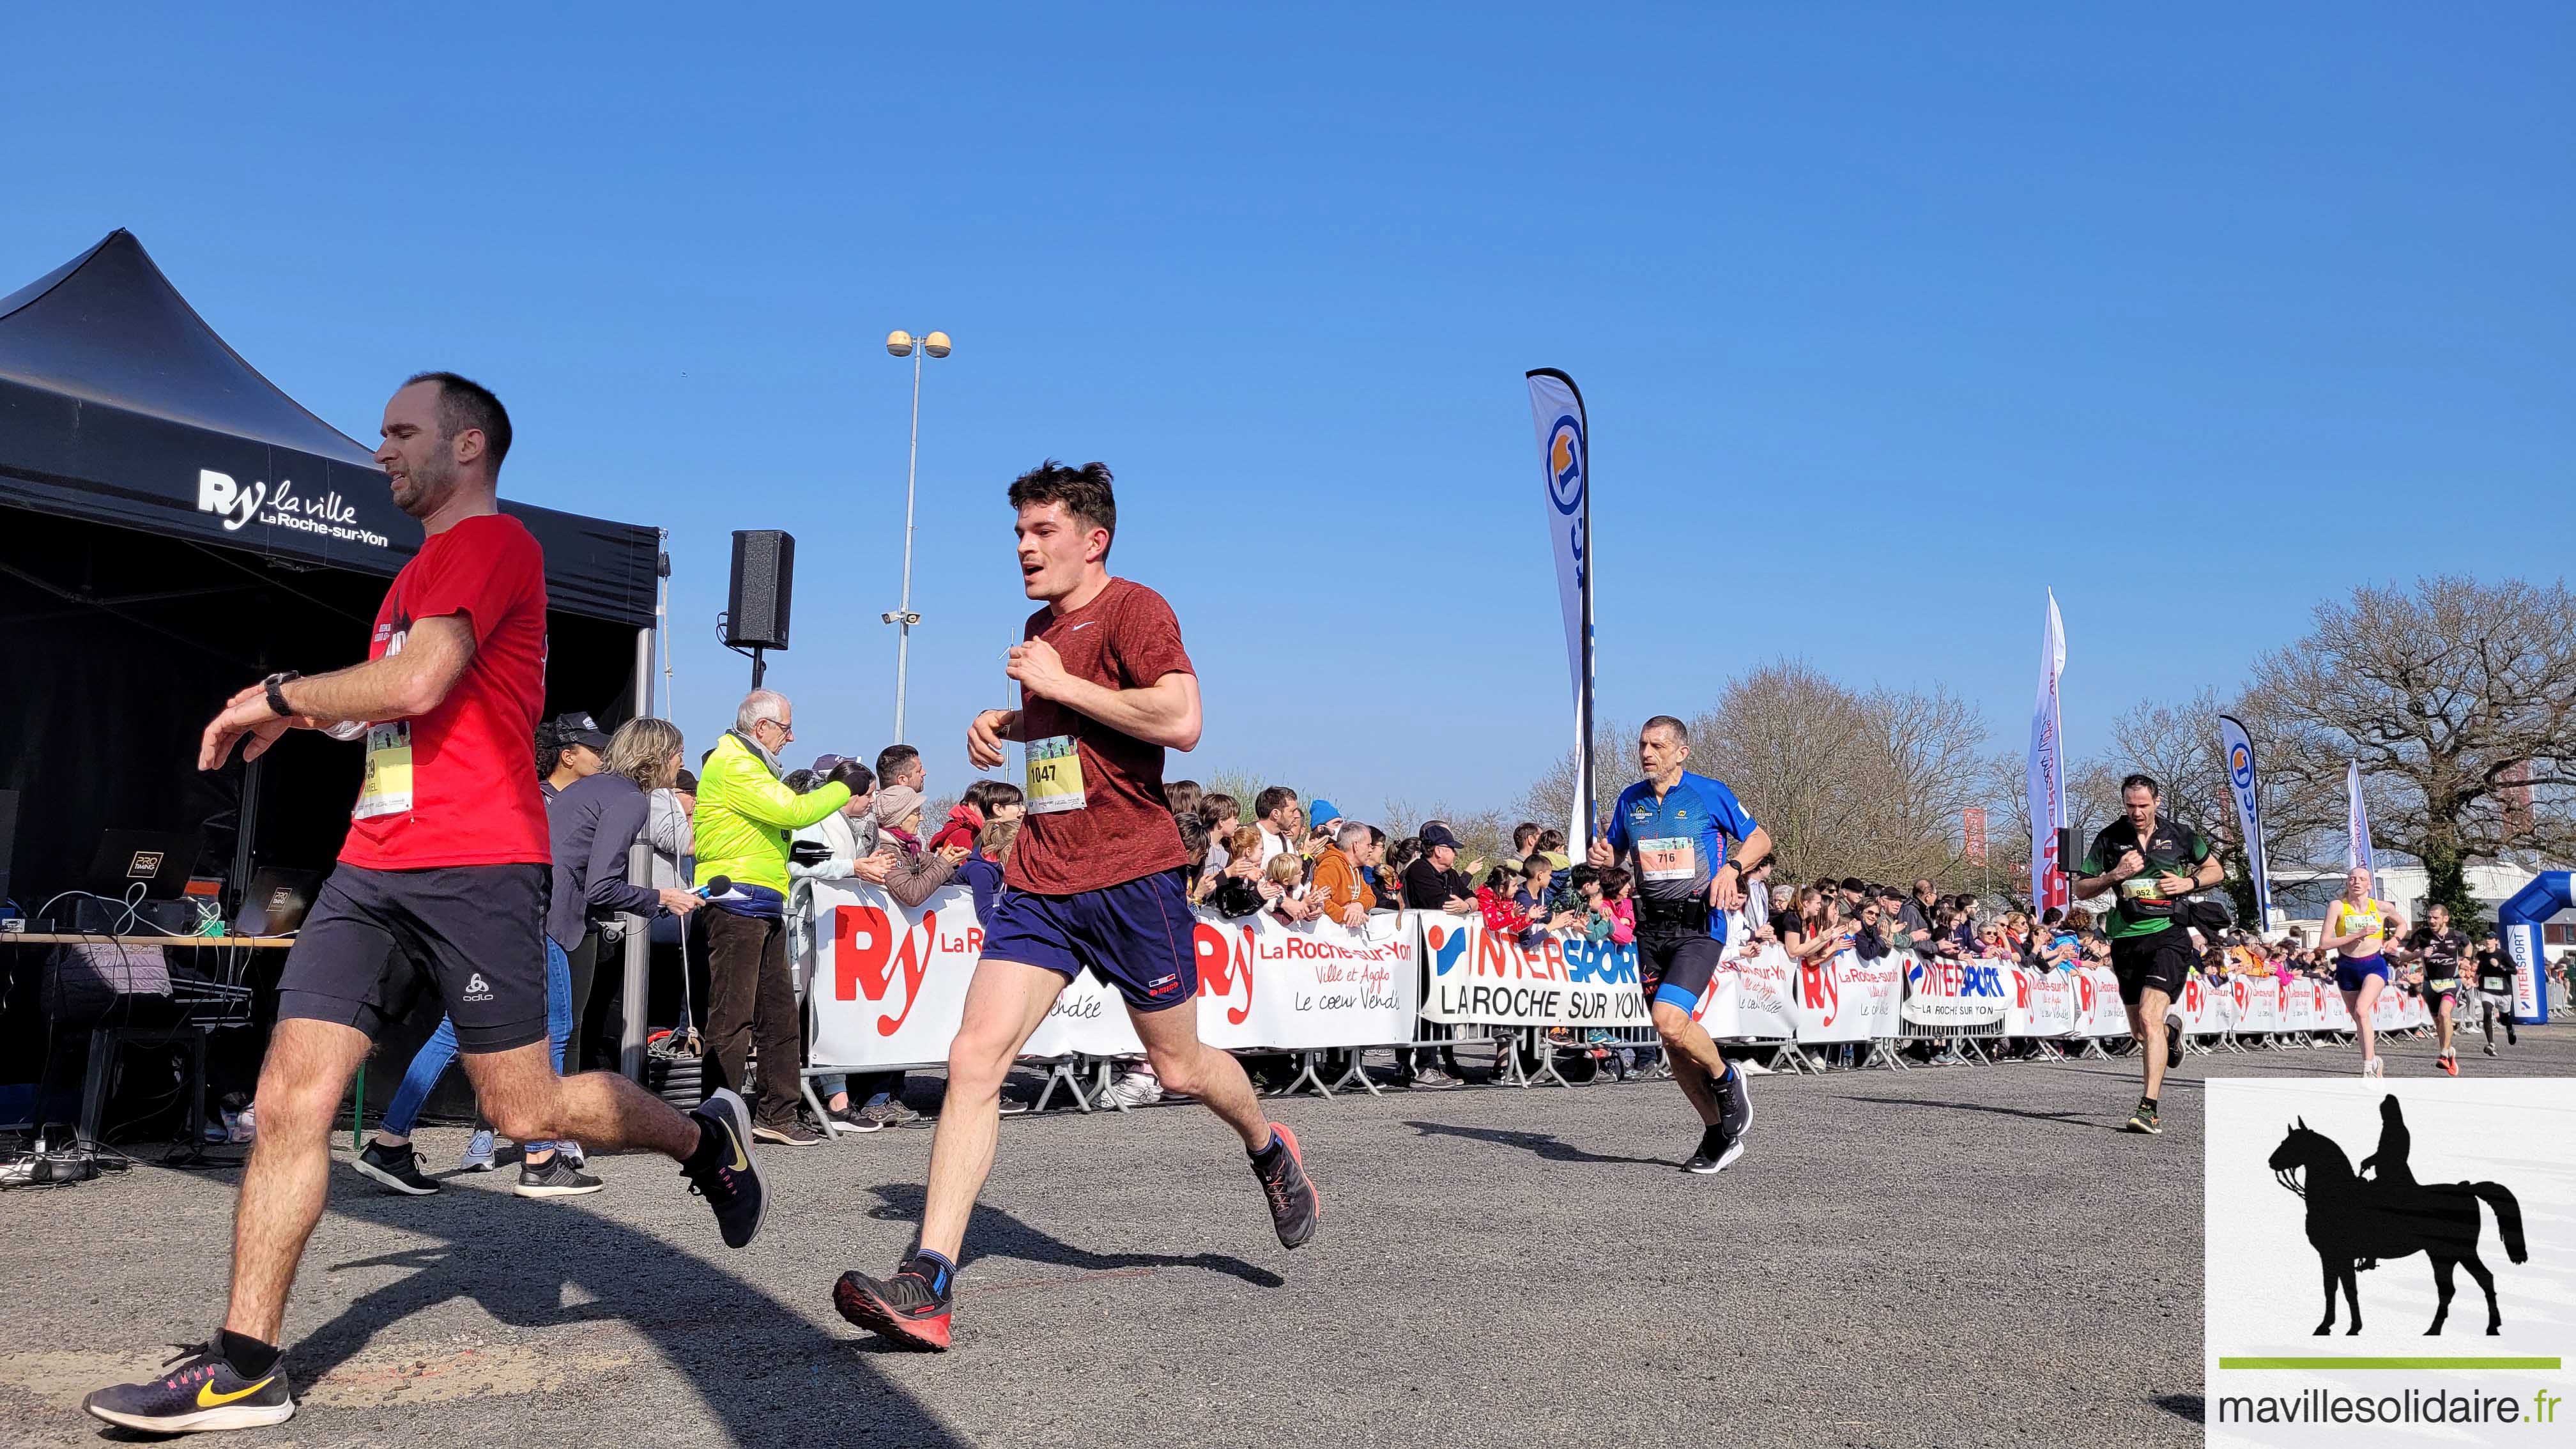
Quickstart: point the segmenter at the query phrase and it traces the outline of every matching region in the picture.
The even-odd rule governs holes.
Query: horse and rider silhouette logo
[[[2528,1259],[2519,1202],[2510,1190],[2497,1182],[2418,1183],[2411,1168],[2411,1139],[2398,1098],[2392,1094],[2381,1101],[2382,1128],[2377,1150],[2355,1169],[2339,1144],[2298,1119],[2267,1162],[2280,1184],[2306,1201],[2305,1232],[2320,1259],[2325,1314],[2313,1333],[2327,1336],[2335,1327],[2338,1286],[2349,1309],[2348,1336],[2362,1332],[2356,1274],[2420,1252],[2428,1258],[2438,1292],[2438,1306],[2426,1336],[2440,1336],[2454,1296],[2454,1270],[2464,1267],[2484,1292],[2488,1312],[2487,1335],[2499,1335],[2503,1323],[2493,1274],[2478,1254],[2481,1201],[2493,1212],[2509,1261],[2520,1265]]]

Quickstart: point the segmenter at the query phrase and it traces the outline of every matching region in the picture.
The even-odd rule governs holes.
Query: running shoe
[[[575,1170],[586,1169],[586,1155],[579,1144],[568,1140],[557,1140],[556,1145],[557,1154],[567,1160]]]
[[[2381,1058],[2375,1056],[2363,1062],[2362,1075],[2365,1079],[2376,1079],[2384,1077],[2383,1062]]]
[[[574,1165],[567,1152],[559,1148],[541,1164],[523,1163],[514,1191],[521,1197],[541,1198],[583,1195],[600,1191],[605,1185],[602,1179],[587,1174]]]
[[[718,1148],[713,1160],[696,1170],[682,1164],[692,1192],[706,1198],[718,1221],[722,1237],[729,1247],[743,1248],[758,1235],[765,1213],[765,1190],[750,1154],[750,1113],[736,1092],[721,1088],[710,1094],[690,1116],[713,1134]]]
[[[827,1111],[826,1130],[836,1134],[845,1132],[857,1134],[872,1133],[882,1130],[885,1124],[867,1116],[855,1107],[845,1105],[840,1108]]]
[[[2166,1032],[2167,1040],[2167,1070],[2172,1071],[2181,1066],[2186,1050],[2184,1033],[2179,1019],[2168,1019]]]
[[[2154,1106],[2141,1101],[2124,1125],[2124,1131],[2153,1135],[2161,1135],[2161,1129],[2158,1109]]]
[[[2518,1045],[2518,1037],[2513,1023],[2509,1017],[2505,1023],[2507,1044],[2511,1046]]]
[[[752,1129],[752,1136],[756,1141],[789,1146],[811,1146],[820,1144],[823,1139],[807,1128],[796,1116],[782,1119],[756,1122]]]
[[[1685,1172],[1697,1175],[1711,1175],[1719,1172],[1740,1158],[1743,1150],[1741,1143],[1727,1136],[1722,1125],[1706,1126],[1696,1152],[1682,1165]]]
[[[489,1171],[495,1168],[496,1134],[489,1128],[476,1128],[460,1160],[460,1169],[467,1171]]]
[[[951,1276],[937,1262],[917,1257],[909,1258],[891,1278],[882,1281],[854,1271],[845,1272],[836,1283],[834,1297],[835,1308],[848,1321],[904,1347],[925,1351],[946,1351],[951,1345]]]
[[[1320,1197],[1303,1169],[1301,1153],[1294,1132],[1283,1124],[1272,1123],[1281,1150],[1266,1169],[1256,1162],[1254,1170],[1267,1198],[1278,1239],[1285,1248],[1294,1249],[1311,1239],[1320,1213]]]
[[[2437,1063],[2444,1072],[2453,1077],[2457,1077],[2459,1073],[2455,1052],[2445,1051],[2438,1056]]]
[[[2498,1057],[2498,1050],[2491,1040],[2483,1044],[2483,1055],[2490,1057]]]
[[[417,1153],[409,1143],[394,1147],[371,1139],[351,1165],[362,1175],[396,1192],[413,1196],[435,1195],[440,1189],[439,1184],[420,1171]]]
[[[1740,1062],[1736,1070],[1715,1086],[1719,1096],[1719,1129],[1729,1144],[1738,1144],[1749,1128],[1751,1107],[1746,1075]]]
[[[193,1346],[179,1345],[180,1352],[164,1363],[162,1376],[142,1382],[109,1387],[88,1394],[82,1407],[97,1420],[128,1429],[162,1434],[269,1426],[292,1418],[295,1408],[281,1362],[255,1381],[237,1372],[213,1343]]]
[[[871,1103],[864,1108],[864,1115],[884,1126],[901,1126],[923,1120],[923,1114],[907,1106],[898,1098],[890,1097],[883,1101]]]
[[[1164,1090],[1157,1077],[1149,1073],[1129,1072],[1118,1079],[1098,1100],[1100,1105],[1122,1108],[1133,1108],[1158,1102],[1164,1097]]]
[[[1436,1066],[1425,1066],[1417,1069],[1412,1077],[1406,1084],[1410,1089],[1433,1090],[1449,1090],[1464,1086],[1462,1081]]]

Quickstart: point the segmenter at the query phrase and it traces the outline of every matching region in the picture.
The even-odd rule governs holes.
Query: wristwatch
[[[285,683],[302,677],[299,672],[290,670],[271,674],[262,680],[266,701],[274,714],[282,718],[290,716],[295,713],[285,701],[281,686]]]

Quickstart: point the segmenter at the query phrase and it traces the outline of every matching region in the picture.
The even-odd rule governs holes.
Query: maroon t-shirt
[[[1025,697],[1019,720],[1030,767],[1021,833],[1004,873],[1010,888],[1053,896],[1099,890],[1186,865],[1187,857],[1163,792],[1164,749],[1092,720],[1050,699]],[[1110,689],[1146,688],[1170,673],[1194,673],[1172,607],[1156,592],[1125,579],[1113,579],[1094,601],[1062,615],[1042,609],[1027,621],[1024,639],[1043,639],[1057,651],[1068,674]]]

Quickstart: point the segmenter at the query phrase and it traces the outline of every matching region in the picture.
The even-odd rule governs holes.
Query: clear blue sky
[[[2065,716],[2079,755],[2137,698],[2227,682],[2353,583],[2444,570],[2557,577],[2569,552],[2576,431],[2576,11],[2564,6],[2074,7],[1244,7],[665,9],[627,5],[556,19],[517,12],[22,8],[5,22],[13,64],[0,291],[126,225],[234,346],[317,413],[370,440],[389,386],[414,368],[450,366],[493,384],[518,423],[504,493],[673,530],[679,721],[701,742],[726,720],[747,668],[711,642],[733,527],[788,527],[800,540],[795,647],[771,673],[799,702],[801,748],[871,754],[888,736],[909,369],[880,349],[888,328],[947,329],[958,347],[925,381],[911,721],[941,789],[963,781],[962,725],[1001,695],[1000,657],[1023,617],[1001,487],[1038,458],[1107,459],[1121,478],[1117,566],[1173,599],[1206,683],[1207,740],[1176,772],[1253,767],[1364,814],[1389,797],[1503,805],[1567,742],[1567,693],[1522,370],[1569,369],[1592,403],[1604,714],[1689,713],[1747,665],[1796,654],[1855,684],[1949,685],[2013,743],[2027,727],[2043,585],[2057,587],[2071,640]]]

